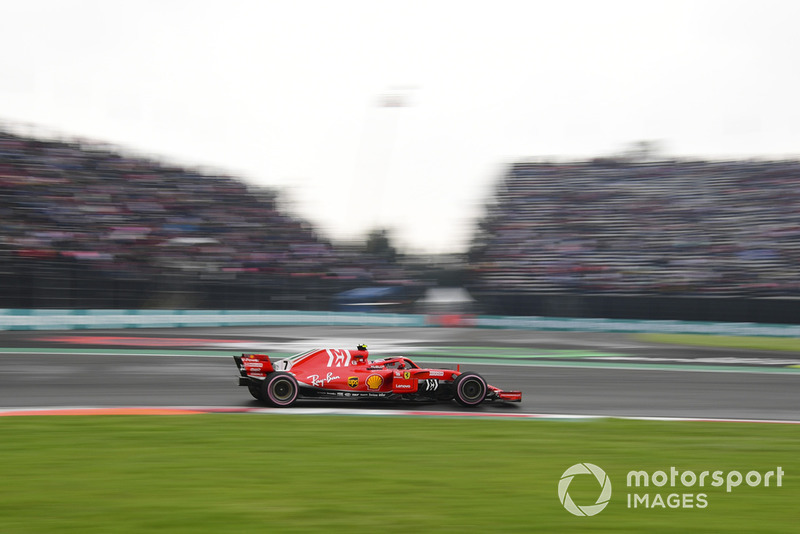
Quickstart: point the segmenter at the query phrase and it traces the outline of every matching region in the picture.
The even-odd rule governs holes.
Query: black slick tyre
[[[488,392],[488,386],[485,380],[477,373],[465,372],[457,377],[453,383],[454,395],[455,400],[464,407],[474,407],[480,404],[485,399]]]
[[[297,398],[299,393],[299,387],[297,382],[292,374],[285,372],[274,372],[269,374],[263,382],[261,392],[263,396],[263,400],[270,405],[277,407],[287,407],[293,405]]]

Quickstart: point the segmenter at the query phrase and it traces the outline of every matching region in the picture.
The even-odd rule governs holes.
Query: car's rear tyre
[[[285,372],[275,372],[268,375],[262,386],[263,400],[272,406],[281,407],[286,407],[290,406],[296,401],[299,391],[298,383],[292,374]]]
[[[486,382],[480,375],[471,372],[467,372],[458,376],[453,383],[455,400],[463,406],[472,407],[479,405],[485,399],[488,392],[488,386]]]

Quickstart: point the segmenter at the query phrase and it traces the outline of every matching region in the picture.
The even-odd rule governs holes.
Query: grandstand
[[[799,161],[687,161],[641,162],[608,159],[586,162],[513,164],[498,185],[473,249],[473,291],[496,304],[513,295],[615,296],[750,299],[767,297],[794,298],[800,296],[800,170]],[[646,316],[642,310],[627,315]]]
[[[135,155],[101,143],[36,137],[0,129],[0,308],[174,308],[330,310],[341,304],[335,296],[356,288],[403,287],[405,307],[391,311],[414,311],[414,303],[442,270],[430,259],[423,262],[325,241],[308,223],[281,211],[278,191],[253,187],[225,174],[178,166]],[[448,280],[464,283],[478,300],[475,311],[500,314],[662,319],[800,322],[800,161],[642,161],[606,159],[563,163],[522,162],[512,165],[498,184],[469,254],[468,277],[460,266]]]
[[[383,258],[351,248],[336,247],[317,236],[309,224],[280,211],[277,191],[250,187],[235,178],[181,167],[126,154],[102,144],[36,138],[0,130],[0,308],[266,308],[325,309],[332,294],[355,287],[387,283],[415,285],[405,271]]]

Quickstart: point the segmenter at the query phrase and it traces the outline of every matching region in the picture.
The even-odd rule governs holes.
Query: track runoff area
[[[461,328],[291,327],[228,327],[210,328],[0,332],[0,415],[67,414],[112,414],[264,413],[364,415],[574,420],[600,418],[800,423],[800,352],[656,343],[633,335],[571,332],[567,333]],[[270,409],[251,398],[245,389],[236,386],[236,369],[232,356],[243,353],[266,353],[277,359],[315,347],[329,348],[354,347],[359,343],[368,343],[371,359],[400,354],[426,365],[480,372],[489,383],[506,390],[522,390],[522,404],[487,404],[468,410],[453,403],[425,404],[374,401],[301,400],[292,409]]]

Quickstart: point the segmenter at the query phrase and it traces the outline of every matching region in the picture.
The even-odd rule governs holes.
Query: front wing
[[[521,402],[522,395],[522,391],[505,391],[490,385],[489,386],[489,392],[485,400],[490,402],[494,401],[507,402]]]

